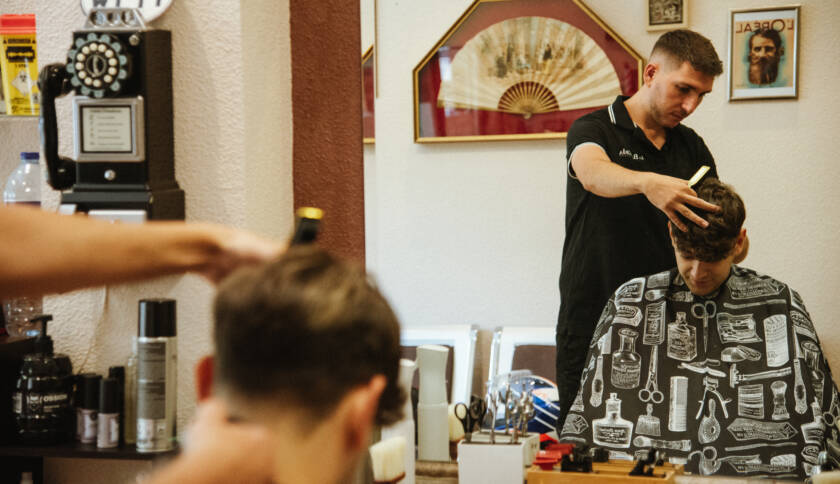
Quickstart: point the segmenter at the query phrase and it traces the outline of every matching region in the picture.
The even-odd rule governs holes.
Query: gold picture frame
[[[564,138],[572,122],[581,116],[612,103],[617,95],[633,95],[642,84],[643,58],[580,0],[475,0],[417,65],[413,71],[414,89],[414,141],[420,143],[543,139]]]
[[[785,6],[730,10],[728,29],[728,68],[727,83],[728,101],[768,99],[798,99],[798,57],[800,30],[800,4]]]
[[[648,0],[645,2],[646,10],[646,30],[650,31],[673,30],[677,29],[688,28],[688,24],[689,0]]]

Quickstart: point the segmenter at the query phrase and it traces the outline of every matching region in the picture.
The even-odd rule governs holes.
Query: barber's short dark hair
[[[667,32],[659,37],[652,50],[651,57],[659,53],[664,54],[679,66],[684,62],[688,62],[696,71],[715,77],[723,73],[723,64],[710,40],[697,32],[685,29],[680,29]]]
[[[387,384],[381,396],[375,422],[380,425],[396,422],[402,415],[403,392],[398,385],[400,350],[400,328],[395,314],[362,268],[337,258],[314,246],[294,246],[276,260],[264,265],[240,269],[221,284],[214,305],[214,335],[216,350],[213,383],[238,398],[263,403],[276,403],[306,410],[313,419],[328,414],[348,392],[380,373],[386,377]]]
[[[708,212],[695,210],[710,223],[707,228],[703,228],[690,221],[683,220],[688,229],[685,233],[674,226],[672,231],[679,254],[688,259],[694,259],[706,262],[716,262],[722,260],[730,254],[734,247],[741,230],[745,217],[745,208],[742,200],[732,187],[719,181],[715,178],[709,178],[702,181],[695,189],[698,197],[720,207],[720,212]]]
[[[756,37],[763,37],[768,39],[772,41],[774,45],[777,50],[781,47],[782,41],[781,37],[778,31],[772,28],[768,28],[764,29],[760,29],[754,32],[750,37],[749,42],[749,46],[751,50],[753,43],[753,39]]]

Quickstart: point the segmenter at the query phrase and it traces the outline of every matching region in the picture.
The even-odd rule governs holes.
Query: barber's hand
[[[197,418],[188,431],[185,445],[179,456],[150,480],[148,484],[164,484],[188,482],[207,484],[272,484],[271,474],[273,467],[272,445],[270,435],[266,429],[256,425],[242,422],[232,423],[228,421],[228,414],[224,406],[220,401],[210,398],[199,405]]]
[[[664,213],[674,225],[684,232],[688,229],[677,214],[704,228],[708,226],[708,222],[691,210],[687,205],[693,206],[706,211],[713,212],[719,211],[719,207],[703,200],[697,196],[695,191],[689,186],[687,180],[654,173],[647,173],[642,191],[650,202]]]
[[[279,256],[286,248],[285,244],[262,237],[249,231],[213,224],[202,224],[202,229],[209,231],[212,237],[216,242],[218,253],[211,257],[209,263],[199,271],[205,277],[214,283],[218,283],[236,269],[244,265],[263,263]]]

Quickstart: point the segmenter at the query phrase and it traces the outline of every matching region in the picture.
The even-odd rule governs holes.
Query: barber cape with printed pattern
[[[726,282],[708,297],[693,296],[676,269],[630,280],[619,287],[607,303],[598,322],[582,375],[580,390],[563,426],[560,440],[606,448],[614,458],[632,458],[651,448],[664,449],[673,462],[686,462],[686,471],[705,475],[764,476],[775,478],[806,478],[822,449],[833,455],[840,454],[836,421],[840,415],[840,397],[801,296],[784,283],[747,269],[733,266]]]

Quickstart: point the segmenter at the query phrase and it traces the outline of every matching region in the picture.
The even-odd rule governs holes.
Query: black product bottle
[[[81,419],[81,433],[79,437],[79,441],[84,444],[96,444],[98,433],[98,416],[100,383],[102,379],[101,375],[94,374],[91,376],[83,378],[82,397],[81,408],[77,418]]]
[[[98,448],[115,448],[119,446],[120,441],[119,437],[120,435],[119,416],[121,411],[119,393],[119,383],[118,378],[105,378],[100,381],[97,433],[97,439],[96,443]]]
[[[74,393],[75,423],[75,441],[81,441],[84,431],[84,426],[85,422],[83,412],[86,392],[88,387],[93,384],[93,379],[98,386],[98,379],[100,376],[94,373],[88,372],[74,375],[75,388]]]
[[[51,444],[70,441],[73,430],[72,388],[73,389],[72,365],[68,356],[53,353],[53,341],[47,334],[47,322],[53,319],[51,315],[40,315],[30,320],[35,323],[41,322],[43,329],[35,341],[35,352],[24,356],[20,376],[17,383],[17,396],[20,400],[19,412],[16,416],[17,429],[22,442],[29,444]]]
[[[113,366],[109,367],[108,376],[110,378],[114,378],[118,381],[117,386],[116,394],[118,413],[119,435],[119,445],[122,446],[125,444],[124,434],[125,418],[124,412],[125,402],[125,366]]]

